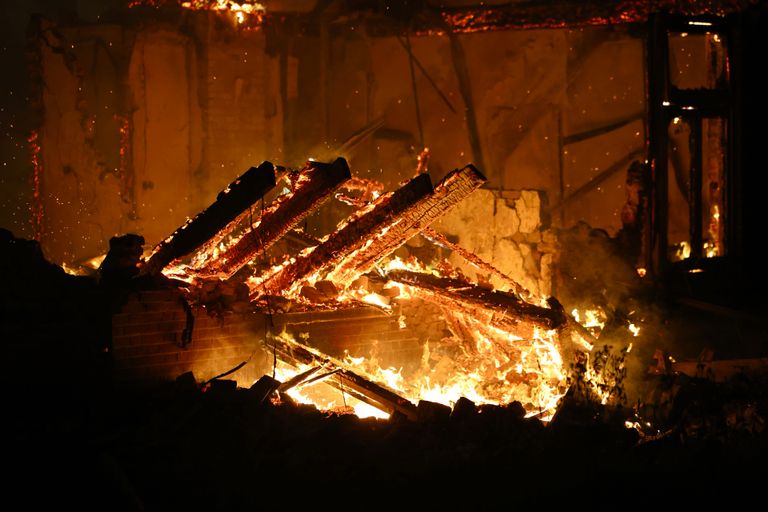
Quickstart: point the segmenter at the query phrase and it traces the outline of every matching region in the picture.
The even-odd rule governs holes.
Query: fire
[[[353,406],[354,414],[360,418],[364,418],[371,417],[379,419],[388,419],[390,415],[370,405],[363,402],[357,401],[357,403]]]
[[[61,264],[62,269],[68,274],[76,276],[88,276],[93,275],[95,271],[99,268],[107,254],[103,254],[77,263],[72,263],[68,264],[65,262]]]
[[[385,386],[414,403],[426,400],[453,406],[459,398],[465,397],[479,404],[501,405],[519,400],[529,416],[537,416],[544,420],[550,419],[567,388],[567,377],[559,346],[556,330],[533,328],[532,335],[527,339],[457,311],[447,310],[443,312],[465,327],[467,339],[456,336],[441,340],[432,340],[424,342],[421,367],[414,373],[405,375],[402,368],[381,367],[375,358],[346,357],[343,362],[345,367],[370,380]],[[388,297],[362,287],[341,293],[338,301],[353,298],[388,310],[392,307]],[[440,274],[436,268],[430,269],[418,261],[393,258],[378,265],[377,269],[382,277],[392,270],[407,270]],[[384,287],[397,289],[396,301],[410,300],[414,295],[409,286],[388,280]],[[595,322],[600,318],[598,311],[587,311],[585,315]],[[401,317],[397,320],[402,327],[407,319]],[[324,409],[323,403],[315,403],[319,408]]]
[[[179,5],[183,8],[195,11],[208,11],[225,13],[232,15],[232,20],[238,25],[247,24],[248,28],[256,27],[263,22],[266,11],[266,7],[261,3],[248,0],[237,2],[230,0],[191,0],[187,1],[177,0],[131,0],[127,3],[129,8],[144,7],[149,7],[157,9],[171,3]]]
[[[233,17],[234,21],[239,25],[243,24],[247,21],[256,24],[260,24],[263,20],[267,8],[262,4],[257,2],[245,1],[239,3],[229,0],[193,0],[181,2],[181,7],[192,10],[206,10],[230,13]]]
[[[690,243],[686,241],[682,241],[672,247],[674,252],[671,257],[673,261],[681,261],[687,259],[691,256],[691,247]]]
[[[463,397],[479,404],[503,405],[518,401],[528,416],[548,421],[568,389],[570,377],[564,355],[571,357],[591,344],[574,342],[572,333],[593,341],[603,332],[609,314],[599,307],[572,310],[572,317],[580,326],[568,320],[562,305],[555,298],[533,297],[512,279],[478,258],[463,256],[488,273],[502,277],[510,291],[491,289],[489,284],[472,282],[446,260],[421,262],[414,258],[389,258],[406,240],[427,228],[434,215],[426,216],[422,208],[453,205],[434,190],[443,191],[457,201],[466,195],[464,184],[473,191],[485,178],[470,165],[453,173],[434,188],[420,175],[401,186],[416,197],[411,203],[402,189],[375,197],[377,185],[363,181],[347,187],[358,195],[349,200],[360,207],[323,238],[301,237],[307,248],[283,256],[283,261],[266,269],[259,265],[247,280],[250,300],[265,304],[267,314],[272,314],[271,297],[279,297],[281,313],[367,303],[388,312],[398,321],[394,327],[407,328],[407,306],[418,307],[421,301],[439,309],[444,324],[436,332],[438,338],[414,341],[423,352],[419,363],[406,368],[382,365],[373,351],[365,357],[334,358],[313,348],[309,333],[296,333],[301,343],[285,332],[273,337],[275,358],[282,362],[274,368],[274,377],[285,384],[283,393],[299,403],[312,403],[319,409],[338,413],[385,417],[394,411],[413,419],[418,416],[416,403],[427,401],[453,406]],[[288,182],[281,194],[255,216],[250,207],[224,219],[196,250],[189,265],[159,257],[171,253],[173,237],[191,233],[196,219],[192,219],[155,251],[164,275],[191,282],[213,278],[230,279],[244,263],[266,262],[266,240],[277,240],[322,202],[315,197],[330,198],[340,183],[318,180],[320,164],[313,164],[301,171],[284,173],[278,180],[273,174],[272,185],[285,178]],[[584,378],[606,404],[611,398],[611,378],[590,364]],[[465,250],[433,231],[426,237],[456,253]],[[343,167],[334,167],[341,182],[349,178],[349,170],[342,158]],[[217,201],[231,200],[236,182]],[[636,337],[640,330],[632,323],[627,327]],[[322,194],[315,193],[309,184],[321,187]],[[571,334],[560,339],[560,332]]]
[[[452,406],[463,396],[477,403],[501,405],[517,400],[523,404],[528,416],[536,416],[545,421],[551,418],[560,399],[566,391],[566,377],[561,356],[556,344],[554,331],[537,331],[533,340],[523,340],[497,329],[491,329],[473,339],[475,352],[470,356],[459,356],[453,364],[443,357],[434,365],[430,365],[431,351],[441,348],[441,343],[425,343],[422,368],[412,375],[403,375],[403,368],[381,367],[375,358],[345,356],[343,366],[372,381],[385,386],[414,403],[425,400]],[[297,391],[290,396],[303,403],[311,403],[322,410],[331,409],[336,403]],[[277,379],[287,379],[310,367],[307,366]],[[526,345],[516,353],[515,345]]]
[[[388,300],[384,297],[376,293],[368,293],[361,297],[360,300],[368,304],[380,307],[386,309],[390,309],[390,305]]]
[[[580,312],[577,308],[574,308],[571,313],[574,320],[598,336],[605,326],[606,318],[606,314],[599,308],[585,310]]]
[[[376,359],[355,358],[347,357],[344,362],[349,368],[375,382],[383,384],[414,403],[426,400],[453,406],[462,396],[477,403],[500,405],[520,400],[529,416],[537,416],[544,420],[551,418],[557,404],[566,391],[567,376],[560,350],[556,331],[534,327],[528,339],[482,321],[469,314],[445,308],[443,313],[465,327],[463,335],[440,340],[431,340],[424,343],[421,369],[413,374],[404,376],[402,368],[381,368]],[[388,272],[399,270],[430,273],[434,275],[453,270],[445,263],[440,263],[441,269],[431,268],[414,259],[406,261],[399,258],[393,258],[378,265],[377,270],[385,279]],[[360,300],[387,309],[392,308],[387,297],[361,289],[349,293]],[[386,287],[397,289],[396,301],[410,300],[416,295],[409,285],[387,280]],[[594,322],[598,322],[598,311],[589,311],[585,314]],[[398,321],[402,328],[407,320],[399,317]]]
[[[352,413],[361,418],[373,417],[380,419],[388,419],[390,415],[386,412],[358,400],[341,390],[334,389],[326,384],[322,380],[296,386],[285,392],[289,397],[298,403],[312,405],[321,410],[343,414]],[[281,382],[285,382],[310,369],[311,365],[299,365],[295,367],[279,361],[275,368],[274,378]]]

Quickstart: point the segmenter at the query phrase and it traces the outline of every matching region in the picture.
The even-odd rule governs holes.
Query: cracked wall
[[[546,203],[546,196],[541,192],[533,190],[503,190],[481,189],[471,195],[433,226],[458,243],[518,282],[536,296],[549,296],[552,290],[552,270],[556,248],[556,237],[547,220],[542,218],[542,205]],[[448,260],[470,277],[486,279],[483,273],[457,255],[453,253]],[[495,276],[489,280],[496,287],[503,288],[503,282]]]

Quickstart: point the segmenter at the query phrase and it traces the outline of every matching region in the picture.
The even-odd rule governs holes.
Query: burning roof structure
[[[212,281],[224,283],[242,278],[242,270],[257,269],[246,279],[251,310],[261,312],[273,327],[273,313],[278,306],[284,311],[341,309],[354,304],[372,304],[391,313],[393,302],[416,298],[440,308],[451,335],[444,340],[438,331],[433,342],[416,341],[414,351],[452,352],[450,368],[436,371],[430,359],[423,360],[417,377],[403,376],[401,368],[374,368],[352,358],[328,368],[328,359],[341,354],[324,354],[312,346],[313,340],[290,340],[285,333],[270,331],[262,341],[265,350],[273,349],[276,358],[300,368],[315,364],[307,379],[322,367],[335,379],[349,379],[354,369],[375,376],[367,380],[357,375],[356,381],[369,383],[355,395],[387,414],[402,410],[415,419],[416,404],[427,396],[439,396],[446,407],[466,394],[484,402],[500,404],[523,400],[529,413],[550,416],[554,405],[564,392],[565,378],[558,331],[571,353],[576,337],[583,352],[592,346],[572,328],[575,323],[554,298],[537,298],[508,277],[504,288],[497,290],[470,280],[446,261],[405,261],[391,256],[410,239],[418,235],[487,181],[473,165],[452,171],[433,187],[429,174],[420,173],[389,194],[359,196],[357,209],[330,233],[294,253],[285,253],[274,266],[255,265],[266,258],[267,251],[352,178],[347,162],[341,157],[330,163],[311,161],[296,172],[266,162],[250,169],[219,194],[215,202],[158,244],[141,264],[135,279],[161,274],[183,281],[192,301],[202,296],[196,292]],[[408,398],[386,399],[369,388],[389,383]],[[254,205],[280,181],[283,193],[254,212]],[[375,383],[387,370],[397,379]],[[483,261],[466,251],[462,252],[473,264]],[[368,188],[380,190],[382,185],[368,184]],[[398,321],[407,325],[407,315]]]

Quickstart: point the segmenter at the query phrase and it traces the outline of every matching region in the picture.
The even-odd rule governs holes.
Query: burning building
[[[7,234],[7,271],[15,295],[7,309],[26,319],[57,308],[75,286],[79,290],[50,329],[75,329],[89,345],[72,357],[69,345],[58,347],[90,381],[105,379],[122,389],[168,381],[216,396],[248,389],[247,400],[264,408],[311,402],[326,414],[374,416],[427,425],[482,416],[529,425],[626,422],[647,443],[681,429],[674,412],[675,383],[661,390],[658,380],[681,375],[713,382],[763,369],[766,339],[759,319],[764,302],[753,298],[763,282],[750,274],[760,255],[755,216],[758,114],[764,80],[755,66],[766,9],[758,2],[439,2],[252,2],[120,1],[93,20],[34,16],[29,25],[30,106],[37,118],[27,140],[31,159],[31,226],[36,245]],[[762,432],[762,405],[745,399],[727,417],[743,430]],[[28,362],[20,321],[8,321],[9,349]],[[43,264],[51,277],[31,285],[14,264],[33,271]],[[55,336],[46,324],[36,340],[44,352]],[[653,386],[640,386],[656,351]],[[41,257],[46,259],[84,277],[65,276]],[[41,308],[39,290],[58,289]],[[51,361],[56,376],[70,372]]]

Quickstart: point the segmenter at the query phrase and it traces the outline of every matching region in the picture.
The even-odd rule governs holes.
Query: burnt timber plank
[[[276,185],[274,164],[266,161],[256,167],[251,167],[225,189],[219,193],[216,200],[207,208],[180,227],[171,235],[156,246],[151,255],[142,266],[141,274],[157,275],[172,261],[193,252],[216,235]]]
[[[403,212],[389,227],[386,232],[376,237],[356,251],[346,256],[336,268],[329,273],[327,279],[346,286],[362,274],[371,270],[376,263],[396,250],[412,237],[447,213],[457,204],[488,180],[473,165],[468,165],[463,168],[454,170],[436,185],[432,193],[418,200]]]
[[[420,295],[426,300],[430,300],[442,306],[448,306],[451,301],[464,307],[470,313],[476,308],[501,315],[494,315],[493,323],[502,328],[509,325],[513,326],[520,321],[528,322],[549,329],[558,328],[566,323],[567,317],[561,305],[554,299],[549,300],[549,308],[535,305],[524,301],[512,294],[494,290],[489,290],[458,279],[440,277],[430,274],[399,270],[387,272],[387,277],[391,280],[427,292]],[[441,298],[449,300],[437,300]]]
[[[420,174],[392,193],[381,196],[367,208],[349,217],[341,228],[331,234],[322,244],[295,258],[293,262],[284,266],[277,271],[263,278],[254,295],[279,295],[287,290],[296,291],[304,280],[311,274],[324,275],[334,268],[348,255],[379,235],[381,231],[392,225],[412,205],[433,191],[433,187],[430,178],[427,174]]]
[[[328,358],[321,357],[299,343],[281,338],[272,337],[266,344],[265,348],[270,351],[274,350],[278,358],[287,363],[294,365],[298,363],[314,365],[320,365],[331,371],[339,369],[334,375],[328,375],[327,383],[340,390],[348,393],[358,399],[390,414],[398,412],[415,421],[418,416],[416,406],[408,400],[385,388],[349,370],[340,367]]]
[[[294,188],[291,192],[276,199],[260,216],[252,228],[245,233],[237,242],[217,258],[212,260],[204,267],[199,269],[199,273],[229,278],[258,254],[266,250],[296,226],[310,214],[328,200],[341,184],[352,177],[346,159],[337,158],[333,163],[326,163],[311,161],[300,171],[293,184]]]

